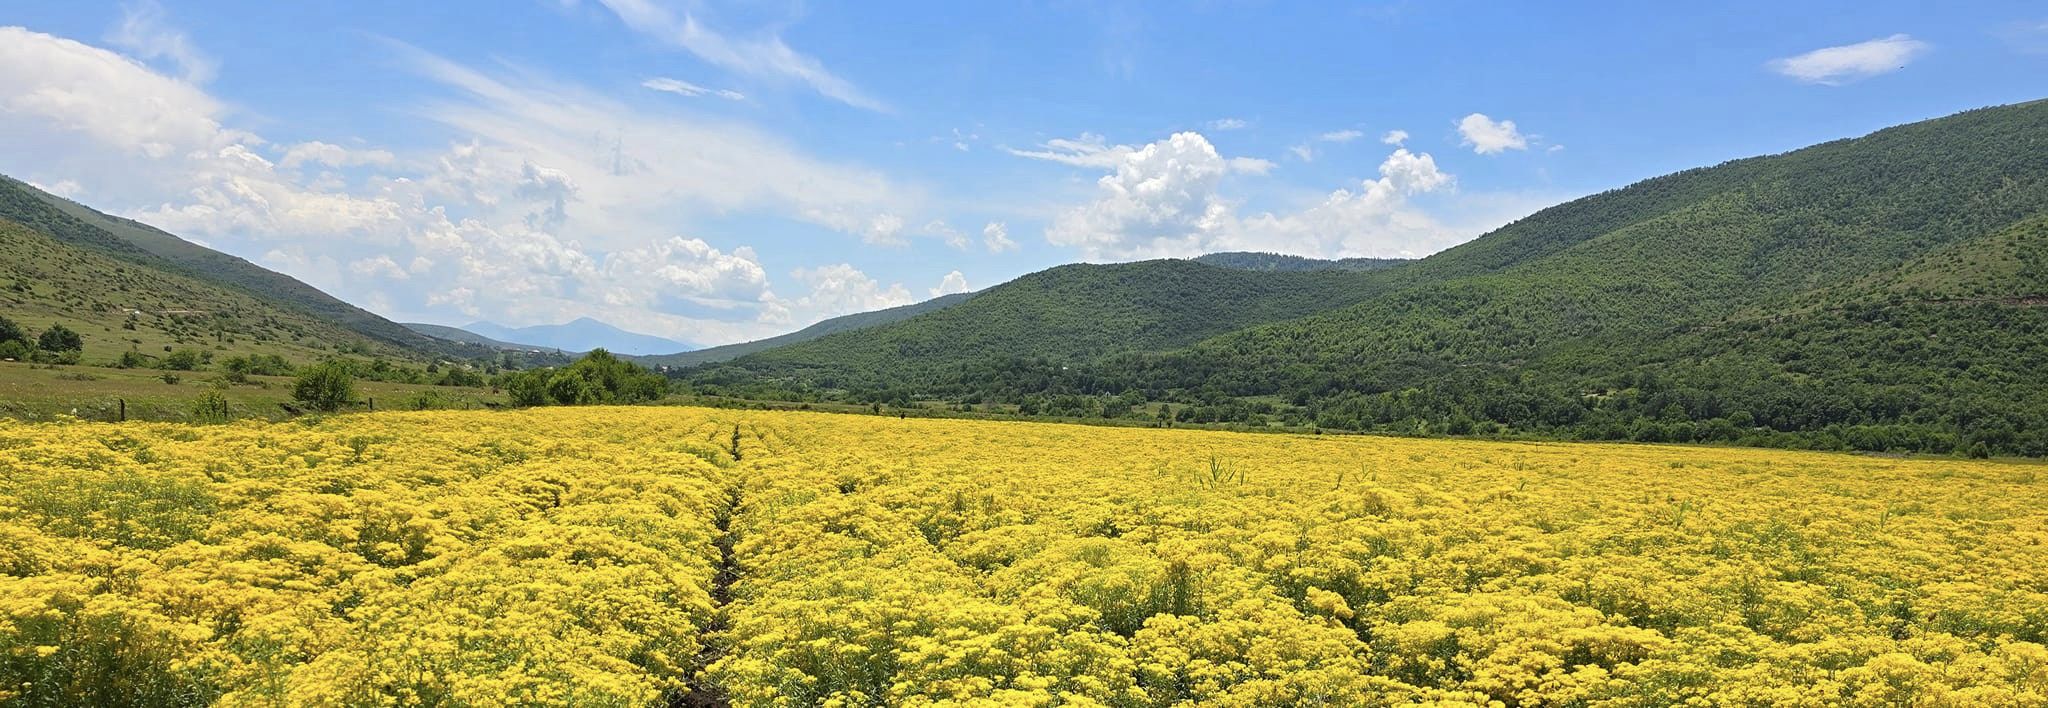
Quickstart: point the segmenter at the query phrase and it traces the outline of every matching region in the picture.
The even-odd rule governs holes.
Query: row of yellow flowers
[[[0,424],[0,704],[655,705],[719,693],[736,705],[1361,705],[1421,702],[1517,705],[2048,705],[2048,484],[2032,465],[1715,449],[1267,435],[670,408],[576,408],[511,412],[394,413],[227,426]],[[735,578],[727,606],[714,601],[719,576]]]
[[[429,413],[335,418],[306,424],[0,426],[0,681],[0,694],[24,705],[335,704],[468,705],[543,704],[648,705],[680,687],[697,659],[713,609],[706,585],[717,558],[708,514],[722,496],[721,459],[701,416],[642,416],[628,432],[600,415],[476,415]]]

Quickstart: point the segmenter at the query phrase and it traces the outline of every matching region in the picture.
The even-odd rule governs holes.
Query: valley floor
[[[2044,705],[2048,696],[2048,481],[2039,465],[1713,448],[1283,435],[664,407],[381,413],[218,425],[0,422],[0,701],[21,705],[331,703],[706,705],[1084,705],[1517,704]]]

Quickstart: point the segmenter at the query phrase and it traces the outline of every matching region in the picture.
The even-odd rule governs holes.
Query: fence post
[[[119,422],[126,422],[126,408],[125,399],[117,399],[119,411]]]
[[[374,404],[374,398],[366,398],[368,410],[373,413],[375,409]]]

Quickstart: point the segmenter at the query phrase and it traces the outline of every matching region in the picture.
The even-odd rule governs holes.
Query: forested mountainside
[[[725,368],[734,376],[795,376],[827,386],[868,386],[891,381],[975,381],[992,354],[1077,365],[1112,353],[1166,350],[1260,323],[1280,321],[1357,301],[1364,280],[1376,274],[1339,271],[1261,272],[1223,268],[1182,260],[1156,260],[1125,264],[1060,266],[993,287],[953,306],[891,324],[845,332],[742,357]]]
[[[1493,429],[1602,439],[1707,440],[1871,449],[2048,453],[2048,377],[2039,376],[2048,342],[2040,217],[2048,212],[2048,102],[1976,110],[1789,152],[1676,173],[1551,207],[1458,247],[1399,267],[1364,273],[1333,273],[1322,304],[1295,318],[1232,318],[1225,287],[1179,322],[1230,327],[1174,331],[1185,338],[1109,336],[1042,343],[1014,323],[1087,310],[1026,300],[1004,318],[973,317],[990,334],[957,336],[964,323],[929,314],[856,336],[773,350],[689,375],[702,388],[856,399],[990,401],[1071,415],[1126,414],[1132,402],[1165,402],[1185,420],[1281,420],[1343,429],[1468,432]],[[1126,282],[1122,291],[1160,291],[1142,282]],[[909,354],[941,364],[899,366]]]

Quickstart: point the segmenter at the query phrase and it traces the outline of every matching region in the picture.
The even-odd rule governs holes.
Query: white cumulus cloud
[[[1461,144],[1472,147],[1477,154],[1497,154],[1507,150],[1527,150],[1528,140],[1511,120],[1494,120],[1481,113],[1471,113],[1458,122],[1458,130],[1462,138]]]
[[[344,140],[301,140],[279,144],[230,123],[231,110],[192,81],[107,49],[16,27],[0,27],[0,171],[90,197],[92,205],[278,268],[349,301],[372,304],[385,314],[435,321],[486,318],[515,326],[587,316],[705,345],[758,338],[836,311],[845,297],[778,298],[752,250],[736,245],[722,249],[676,233],[693,219],[735,214],[796,219],[865,239],[899,238],[906,215],[924,212],[921,193],[864,167],[821,161],[751,126],[641,110],[526,70],[487,74],[402,45],[389,45],[400,62],[440,88],[439,98],[404,108],[456,135],[454,144],[402,153]],[[875,289],[877,302],[910,293],[899,285]]]
[[[938,286],[929,290],[929,295],[934,298],[950,294],[963,293],[971,291],[965,277],[961,271],[955,270],[945,275]]]
[[[1767,64],[1771,70],[1801,82],[1833,86],[1897,71],[1931,50],[1931,45],[1906,34],[1895,34],[1890,36],[1847,45],[1822,48],[1797,55],[1773,60]]]
[[[1379,177],[1362,181],[1353,189],[1336,189],[1319,202],[1295,212],[1239,216],[1238,203],[1221,193],[1222,177],[1230,171],[1229,161],[1199,134],[1188,131],[1131,151],[1111,173],[1098,180],[1095,199],[1060,213],[1046,229],[1046,239],[1054,245],[1075,248],[1090,260],[1189,256],[1224,250],[1276,251],[1316,256],[1413,256],[1437,251],[1472,235],[1470,229],[1447,226],[1410,202],[1414,196],[1452,191],[1456,180],[1439,168],[1431,155],[1396,148],[1378,167]]]

